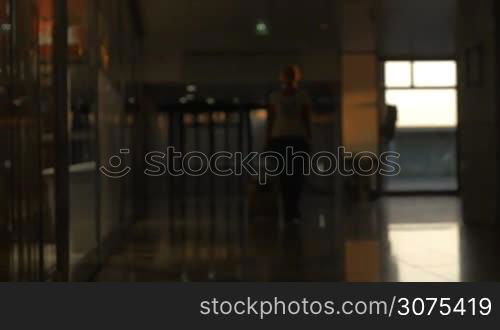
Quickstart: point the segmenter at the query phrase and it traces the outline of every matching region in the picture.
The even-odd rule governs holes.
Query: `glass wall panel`
[[[61,141],[56,141],[54,70],[54,0],[0,0],[0,146],[3,152],[0,156],[0,280],[23,280],[52,279],[57,277],[57,247],[55,214],[60,202],[55,199],[56,182],[56,161]],[[70,275],[84,274],[83,270],[94,271],[99,261],[100,247],[124,224],[130,222],[132,215],[131,191],[131,178],[105,182],[101,177],[98,164],[125,149],[133,149],[132,129],[134,118],[125,100],[136,100],[135,95],[128,97],[130,87],[133,83],[132,64],[137,43],[130,4],[119,0],[100,1],[96,0],[68,0],[68,103],[67,114],[69,139],[70,157],[68,182],[57,182],[69,186],[70,225],[69,230],[69,252]],[[132,159],[124,159],[124,167],[131,163]],[[73,280],[83,278],[70,276]]]
[[[455,61],[417,61],[413,63],[413,83],[415,87],[455,87],[457,84],[457,67]]]
[[[116,65],[115,49],[113,46],[114,37],[112,33],[113,29],[113,24],[116,24],[116,14],[113,10],[115,4],[113,0],[102,4],[98,13],[98,50],[99,58],[97,99],[99,111],[99,136],[101,164],[108,164],[108,160],[115,155],[119,155],[120,143],[120,131],[121,113],[122,107],[121,102],[120,85],[113,82],[112,70]],[[121,181],[106,177],[102,177],[100,183],[101,197],[100,201],[101,205],[100,216],[101,220],[100,233],[100,239],[104,240],[112,233],[114,228],[119,224],[120,195]]]
[[[2,152],[0,156],[0,280],[34,281],[44,278],[42,269],[43,259],[41,235],[42,223],[42,195],[40,137],[40,114],[38,104],[39,73],[38,30],[38,9],[36,0],[0,1],[0,148]]]
[[[42,234],[43,254],[43,267],[47,277],[51,277],[54,273],[56,269],[56,258],[55,215],[56,202],[55,199],[55,152],[56,148],[54,118],[55,114],[54,107],[53,70],[53,8],[53,0],[38,0],[39,14],[38,44],[39,48],[40,96],[39,100],[40,104],[41,128],[42,186],[43,191],[42,202],[43,236]]]
[[[456,127],[457,123],[457,93],[456,89],[394,89],[386,91],[386,103],[397,106],[398,110],[398,119],[397,126],[402,128],[405,127]]]
[[[126,202],[130,189],[131,177],[118,180],[102,175],[98,168],[102,165],[107,167],[112,156],[122,156],[122,167],[130,166],[132,152],[123,154],[123,150],[132,150],[131,128],[134,122],[127,112],[128,88],[133,82],[132,68],[136,37],[132,25],[131,12],[128,3],[117,0],[109,0],[104,2],[92,0],[69,0],[69,18],[68,35],[70,64],[68,71],[70,105],[68,111],[71,155],[70,176],[70,197],[71,219],[70,232],[71,266],[73,278],[78,278],[93,270],[109,245],[124,224],[129,223],[131,218],[130,203]]]
[[[10,71],[11,67],[10,54],[12,49],[11,40],[11,21],[10,0],[0,0],[0,102],[0,149],[3,151],[0,155],[0,281],[7,281],[11,278],[10,263],[13,250],[11,242],[12,212],[12,206],[13,202],[11,173],[12,160],[11,153],[12,149],[11,144],[13,131],[14,127],[11,123],[10,112]]]
[[[96,92],[96,87],[94,81],[95,72],[92,66],[91,50],[89,46],[89,36],[92,29],[91,13],[93,1],[85,0],[68,0],[69,15],[68,40],[69,63],[68,72],[69,107],[68,112],[69,137],[71,161],[69,169],[70,175],[70,263],[74,272],[82,264],[91,265],[97,262],[97,251],[98,243],[97,232],[98,228],[96,192],[98,188],[97,165],[96,122],[96,105],[94,96]]]
[[[410,87],[412,83],[412,71],[411,62],[407,61],[390,61],[385,63],[385,83],[386,87]]]

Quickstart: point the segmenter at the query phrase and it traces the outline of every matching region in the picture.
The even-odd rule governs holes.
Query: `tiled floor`
[[[159,207],[152,218],[138,223],[131,229],[127,245],[111,257],[97,277],[98,281],[459,281],[500,280],[500,238],[492,228],[466,228],[461,224],[460,201],[454,197],[396,197],[384,198],[377,202],[359,203],[341,208],[335,207],[331,197],[309,194],[303,199],[304,219],[299,229],[283,229],[280,225],[279,217],[249,217],[247,199],[231,196],[214,200],[207,197],[176,203],[173,209]]]

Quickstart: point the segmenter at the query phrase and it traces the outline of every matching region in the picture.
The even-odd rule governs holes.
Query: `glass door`
[[[401,172],[398,176],[386,178],[384,182],[386,192],[453,192],[458,190],[456,142],[457,118],[457,69],[456,62],[451,60],[441,61],[388,61],[384,63],[385,81],[385,100],[387,105],[396,107],[398,112],[395,137],[386,148],[400,153],[400,164]]]

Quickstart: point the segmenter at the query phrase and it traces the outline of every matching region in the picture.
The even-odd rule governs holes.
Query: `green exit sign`
[[[255,30],[256,34],[260,36],[266,36],[270,34],[269,27],[267,23],[261,20],[256,23]]]

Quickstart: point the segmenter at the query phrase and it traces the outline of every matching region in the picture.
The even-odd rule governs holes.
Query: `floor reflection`
[[[333,205],[331,196],[308,193],[304,199],[302,223],[296,227],[284,227],[277,217],[249,217],[247,198],[237,195],[226,195],[215,198],[193,197],[167,207],[159,200],[152,218],[137,223],[130,231],[127,244],[110,258],[96,279],[100,281],[337,281],[360,282],[387,281],[476,281],[484,278],[500,280],[499,267],[490,263],[488,267],[478,267],[484,258],[479,251],[489,244],[499,244],[480,238],[493,235],[491,229],[473,229],[464,227],[461,223],[459,198],[450,197],[420,198],[415,197],[385,198],[377,202],[344,205],[338,211]],[[492,250],[488,258],[497,261],[499,249]]]
[[[428,282],[426,281],[449,282],[460,281],[459,231],[458,223],[430,224],[395,224],[389,226],[389,240],[391,248],[393,260],[398,270],[397,280],[405,282]]]

